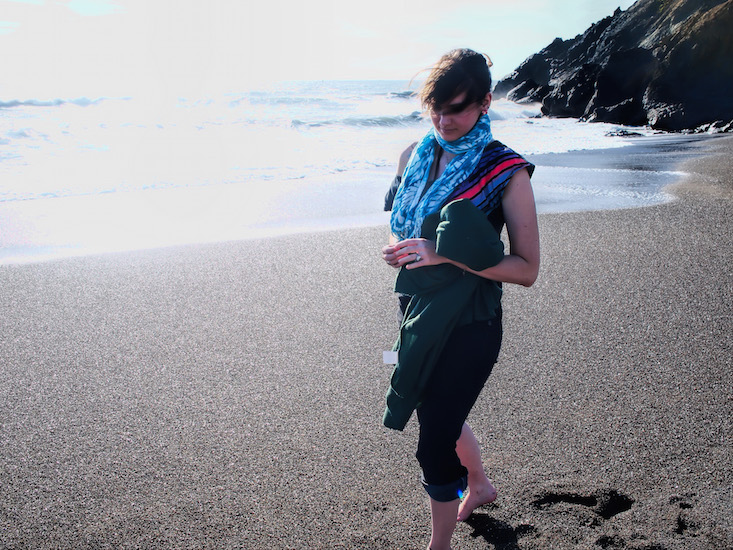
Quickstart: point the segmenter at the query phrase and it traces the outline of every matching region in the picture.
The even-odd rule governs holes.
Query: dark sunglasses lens
[[[474,102],[470,101],[464,101],[457,104],[447,106],[442,109],[434,111],[438,114],[445,115],[456,115],[461,113],[470,106]]]

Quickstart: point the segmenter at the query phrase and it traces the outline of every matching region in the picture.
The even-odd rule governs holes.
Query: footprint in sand
[[[599,526],[602,522],[630,509],[634,502],[633,499],[613,489],[607,489],[589,493],[555,490],[546,490],[536,495],[531,504],[536,510],[549,510],[553,508],[571,505],[571,509],[577,507],[586,512],[580,515],[580,520],[587,526],[593,528]],[[531,539],[539,537],[534,543],[541,543],[542,533],[535,525],[524,523],[514,527],[505,521],[483,514],[474,514],[465,522],[474,529],[471,536],[475,538],[480,536],[499,550],[514,550],[519,548],[519,539],[524,538]],[[604,538],[596,544],[602,548],[620,548],[614,540]],[[590,521],[586,522],[582,519],[583,515]]]
[[[546,491],[537,497],[532,503],[533,506],[540,509],[563,503],[577,505],[587,507],[603,518],[607,520],[616,515],[630,509],[634,502],[632,498],[614,489],[607,489],[589,494],[581,494],[576,492]]]
[[[694,507],[694,495],[677,495],[670,497],[669,504],[678,509],[674,531],[677,535],[690,536],[695,536],[698,529],[698,525],[690,516],[688,511]]]

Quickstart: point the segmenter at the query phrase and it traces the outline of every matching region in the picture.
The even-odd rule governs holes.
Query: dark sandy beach
[[[379,259],[387,227],[79,258],[0,268],[0,548],[345,548],[424,549],[430,536],[428,510],[414,455],[417,434],[414,420],[402,434],[381,427],[384,394],[391,369],[381,364],[381,352],[391,346],[399,323],[391,287],[395,273]],[[481,509],[455,532],[455,549],[717,549],[733,547],[733,474],[731,450],[733,339],[733,185],[731,175],[732,138],[703,141],[681,169],[691,174],[673,188],[677,201],[646,208],[541,216],[542,264],[539,281],[530,289],[508,286],[505,293],[505,341],[500,359],[469,420],[484,451],[484,464],[500,490],[496,504]]]

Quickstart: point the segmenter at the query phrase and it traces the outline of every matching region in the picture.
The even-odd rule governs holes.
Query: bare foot
[[[470,516],[475,509],[483,505],[493,502],[497,496],[497,490],[490,481],[479,487],[474,487],[473,490],[468,489],[467,495],[462,501],[459,506],[457,521],[465,521]]]

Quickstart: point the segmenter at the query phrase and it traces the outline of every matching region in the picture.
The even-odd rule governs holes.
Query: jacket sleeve
[[[482,211],[467,199],[461,199],[447,204],[441,211],[441,219],[436,231],[436,252],[442,256],[463,264],[476,271],[480,271],[498,264],[504,256],[504,246],[499,235]]]

